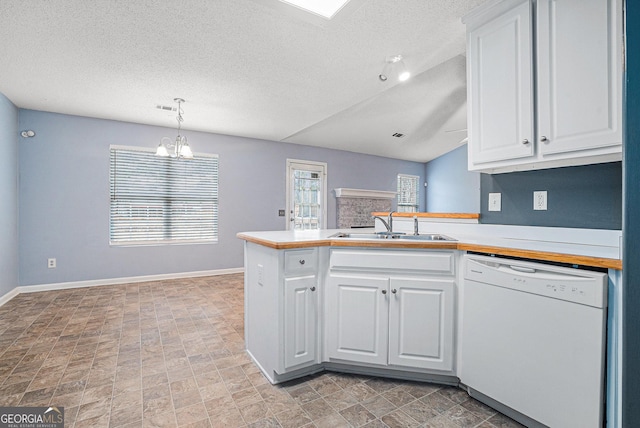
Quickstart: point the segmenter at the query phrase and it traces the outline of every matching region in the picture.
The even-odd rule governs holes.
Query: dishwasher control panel
[[[574,269],[544,264],[485,256],[467,255],[465,259],[465,265],[464,276],[465,280],[471,280],[491,285],[573,302],[600,308],[606,307],[607,295],[607,277],[605,273]]]

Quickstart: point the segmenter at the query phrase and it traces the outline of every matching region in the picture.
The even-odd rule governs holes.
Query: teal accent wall
[[[581,166],[497,174],[487,174],[467,171],[467,146],[464,145],[427,163],[425,167],[425,174],[428,185],[426,189],[426,207],[428,212],[472,212],[481,214],[480,223],[493,224],[621,230],[622,226],[622,162],[616,162]],[[547,191],[548,207],[546,211],[533,211],[533,191]],[[488,211],[488,193],[501,193],[502,210],[498,212]]]
[[[613,162],[600,164],[498,174],[481,174],[481,223],[498,224],[620,230],[622,226],[622,162]],[[547,211],[533,211],[533,191],[547,191]],[[488,194],[501,193],[502,208],[500,212],[488,211]]]
[[[626,1],[626,66],[625,89],[624,146],[623,166],[624,178],[623,250],[624,263],[623,276],[623,308],[622,381],[622,427],[640,427],[640,421],[640,352],[640,281],[640,206],[640,25],[640,3],[636,1]]]

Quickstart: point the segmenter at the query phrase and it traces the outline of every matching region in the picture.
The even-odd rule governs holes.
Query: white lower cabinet
[[[382,266],[383,271],[357,271],[358,266],[354,266],[352,272],[343,263],[333,263],[343,259],[344,254],[331,255],[333,266],[340,264],[343,271],[330,271],[326,286],[324,319],[325,335],[329,360],[444,371],[453,371],[455,280],[453,276],[453,253],[437,252],[421,254],[431,260],[447,260],[450,268],[438,269],[433,277],[429,277],[428,264],[418,263],[413,270],[422,272],[410,275],[393,272],[394,256],[405,264],[407,253],[397,251],[384,253],[388,266]],[[361,254],[365,259],[369,254],[376,259],[375,249]],[[441,274],[444,270],[452,273],[449,278]]]
[[[319,332],[319,295],[321,287],[318,272],[318,260],[320,251],[316,248],[288,250],[278,250],[252,243],[245,242],[245,342],[248,353],[267,377],[271,383],[279,383],[299,376],[299,371],[320,366],[320,359],[318,351]]]
[[[308,363],[313,363],[316,358],[317,328],[317,279],[315,275],[301,277],[285,278],[284,283],[284,368],[286,369]]]
[[[391,278],[390,285],[392,294],[389,298],[389,364],[429,369],[448,370],[453,369],[454,311],[454,291],[455,283],[453,279],[441,279]]]
[[[377,250],[313,248],[280,250],[245,242],[245,342],[248,353],[272,384],[278,383],[323,370],[327,364],[335,363],[366,371],[368,367],[396,371],[453,376],[453,335],[455,279],[455,252],[434,250]]]
[[[366,276],[347,276],[331,274],[329,277],[326,292],[325,328],[327,340],[329,357],[349,361],[378,364],[387,364],[388,334],[388,305],[386,295],[390,278]]]

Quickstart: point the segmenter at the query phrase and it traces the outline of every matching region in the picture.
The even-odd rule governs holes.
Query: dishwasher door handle
[[[521,272],[524,273],[535,273],[536,271],[536,269],[532,268],[514,265],[509,265],[509,268],[515,271]]]

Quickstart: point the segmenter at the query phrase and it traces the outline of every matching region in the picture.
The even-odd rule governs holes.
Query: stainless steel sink
[[[402,236],[402,239],[412,240],[427,241],[456,241],[456,239],[440,234],[424,234],[422,235],[408,235]]]
[[[331,238],[360,240],[375,239],[411,240],[416,241],[456,241],[456,240],[445,235],[437,234],[409,235],[398,233],[378,232],[380,233],[347,233],[339,232],[329,237]]]
[[[329,237],[332,238],[336,238],[359,239],[397,239],[404,235],[398,234],[385,232],[373,233],[345,233],[339,232]]]

